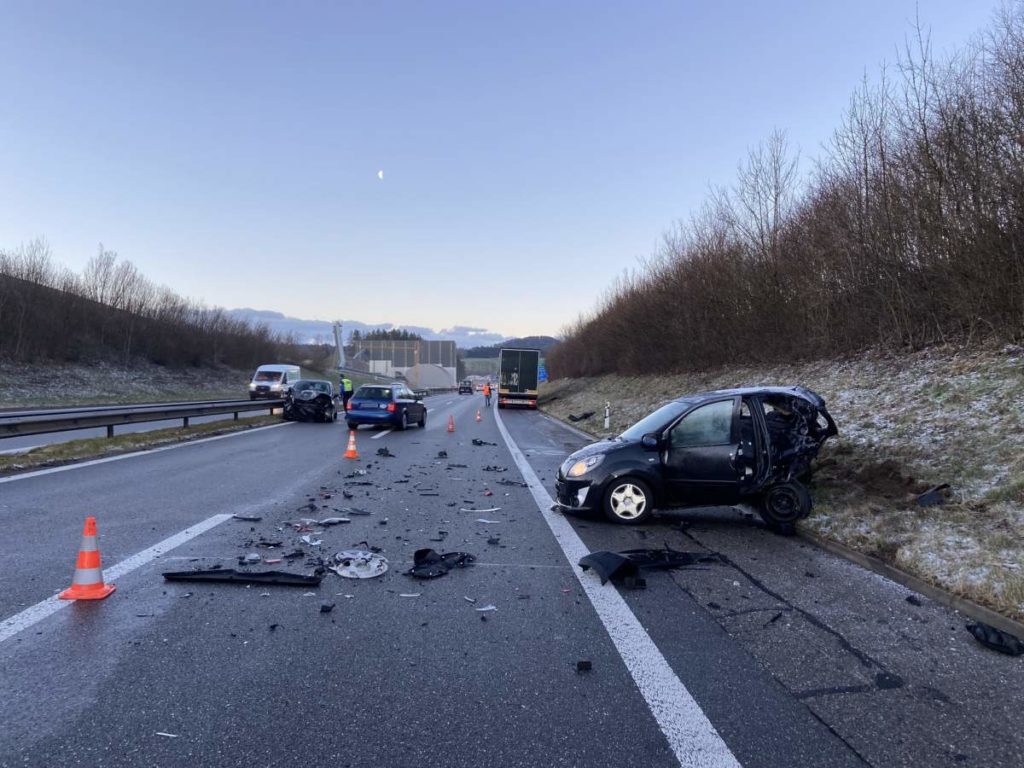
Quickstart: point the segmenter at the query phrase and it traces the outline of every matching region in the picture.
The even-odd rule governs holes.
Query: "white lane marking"
[[[394,430],[390,429],[377,433],[369,439],[378,439],[392,432]]]
[[[446,406],[450,405],[455,401],[447,401],[443,404]]]
[[[31,446],[29,447],[10,449],[0,451],[0,455],[9,455],[22,453],[26,453],[32,450],[38,446]]]
[[[261,431],[291,425],[297,422],[283,422],[232,433],[178,443],[172,445],[162,446],[146,450],[97,459],[46,469],[26,472],[6,477],[0,477],[0,484],[61,472],[148,455],[189,446],[245,435],[249,435]]]
[[[575,565],[590,551],[564,516],[552,512],[553,501],[503,423],[499,410],[495,410],[496,424],[542,514],[610,637],[681,766],[708,768],[739,768],[740,764],[645,630],[617,590],[611,586],[601,586],[595,574],[587,576]]]
[[[231,518],[232,514],[217,514],[183,530],[144,550],[104,570],[104,582],[113,582],[171,550]],[[0,643],[73,603],[73,600],[61,600],[54,595],[0,622]]]

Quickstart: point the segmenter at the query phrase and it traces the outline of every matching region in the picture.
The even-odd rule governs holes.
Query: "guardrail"
[[[245,400],[200,401],[119,406],[93,406],[63,409],[52,409],[28,411],[13,411],[0,413],[0,438],[23,436],[101,427],[106,427],[106,437],[113,437],[115,427],[119,425],[181,419],[184,427],[188,427],[191,418],[232,413],[237,422],[240,413],[266,410],[271,413],[276,408],[283,407],[283,400]]]

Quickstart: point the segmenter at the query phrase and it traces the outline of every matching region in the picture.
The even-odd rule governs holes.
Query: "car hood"
[[[595,455],[601,454],[608,455],[636,445],[640,442],[636,440],[615,437],[617,438],[604,439],[586,446],[570,454],[563,463],[563,469],[580,460]]]

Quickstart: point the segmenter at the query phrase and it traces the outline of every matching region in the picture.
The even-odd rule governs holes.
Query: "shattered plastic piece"
[[[251,573],[238,571],[230,569],[217,568],[197,571],[163,572],[163,577],[169,581],[188,581],[221,582],[252,584],[265,584],[289,586],[319,586],[322,576],[297,574],[278,571],[255,572]]]
[[[568,419],[572,422],[577,422],[585,420],[593,416],[595,412],[590,411],[577,415],[569,414]]]
[[[380,555],[373,552],[362,550],[348,550],[336,553],[335,558],[339,565],[328,569],[345,578],[364,579],[377,577],[388,571],[388,561]]]
[[[494,507],[490,508],[483,509],[469,508],[460,508],[460,512],[485,513],[491,513],[496,512],[501,510],[501,507]]]
[[[313,540],[310,535],[302,535],[301,540],[306,544],[312,546],[319,546],[323,541],[319,539]]]
[[[466,596],[464,596],[464,600],[472,604],[476,604],[476,600],[477,599]]]
[[[172,738],[178,738],[180,734],[174,734],[166,732],[156,732],[157,737],[158,736]]]
[[[363,516],[368,516],[372,514],[371,512],[358,508],[343,508],[342,511],[346,514],[350,515]]]
[[[488,524],[498,524],[502,521],[500,521],[481,518],[476,520],[477,523]]]
[[[471,442],[475,446],[496,446],[497,444],[493,442],[484,441],[483,439],[473,438]]]
[[[949,483],[942,483],[924,492],[917,497],[917,502],[920,507],[927,507],[941,505],[948,501],[952,495]]]
[[[485,490],[483,494],[483,495],[488,497],[493,496],[493,492],[489,490]]]
[[[991,649],[1008,655],[1017,656],[1024,653],[1024,644],[1017,637],[981,622],[965,624],[967,629],[975,638],[980,643]]]
[[[390,452],[386,446],[377,450],[376,455],[383,457],[387,457],[392,458],[396,457],[396,455]]]
[[[434,549],[425,548],[415,551],[414,556],[414,565],[405,573],[416,578],[427,579],[436,578],[444,575],[454,568],[463,568],[471,564],[476,560],[473,555],[461,552],[437,553]]]
[[[498,610],[497,607],[492,604],[487,604],[489,605],[474,609],[478,612],[495,612]]]
[[[592,671],[592,662],[589,660],[579,660],[576,665],[576,670],[578,673],[581,672]]]
[[[500,539],[497,537],[491,537],[487,539],[487,544],[493,546],[500,546]]]
[[[439,459],[444,459],[448,458],[448,456],[447,451],[443,450],[442,450],[438,452],[437,457]]]
[[[262,559],[260,555],[256,553],[249,553],[238,559],[241,564],[253,564],[260,563]]]
[[[281,558],[276,558],[272,559],[267,559],[263,561],[266,564],[279,564],[283,561],[282,560]]]
[[[494,472],[507,472],[509,468],[496,465],[487,465],[483,467],[483,471]]]
[[[324,602],[320,604],[320,613],[330,613],[335,607],[335,603],[331,602]]]
[[[641,570],[652,570],[673,569],[701,562],[715,562],[716,558],[689,552],[681,552],[667,548],[661,549],[636,549],[617,552],[600,551],[591,553],[580,559],[579,565],[584,571],[593,568],[600,578],[603,586],[610,579],[614,581],[622,581],[627,587],[642,588]]]
[[[250,522],[259,522],[263,519],[261,516],[253,515],[237,514],[232,515],[233,519],[241,521]]]
[[[295,549],[290,553],[283,555],[283,559],[294,559],[301,558],[305,556],[305,552],[299,549]]]
[[[342,517],[331,517],[318,521],[318,524],[324,526],[331,526],[344,523],[349,523],[352,521],[350,519]]]
[[[422,593],[401,593],[398,597],[405,598],[416,598],[422,595],[420,594]]]

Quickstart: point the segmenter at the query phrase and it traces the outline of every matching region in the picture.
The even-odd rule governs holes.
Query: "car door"
[[[663,474],[670,503],[683,506],[732,504],[738,502],[740,473],[736,464],[740,436],[738,422],[740,398],[732,397],[697,405],[666,431],[662,461]]]

